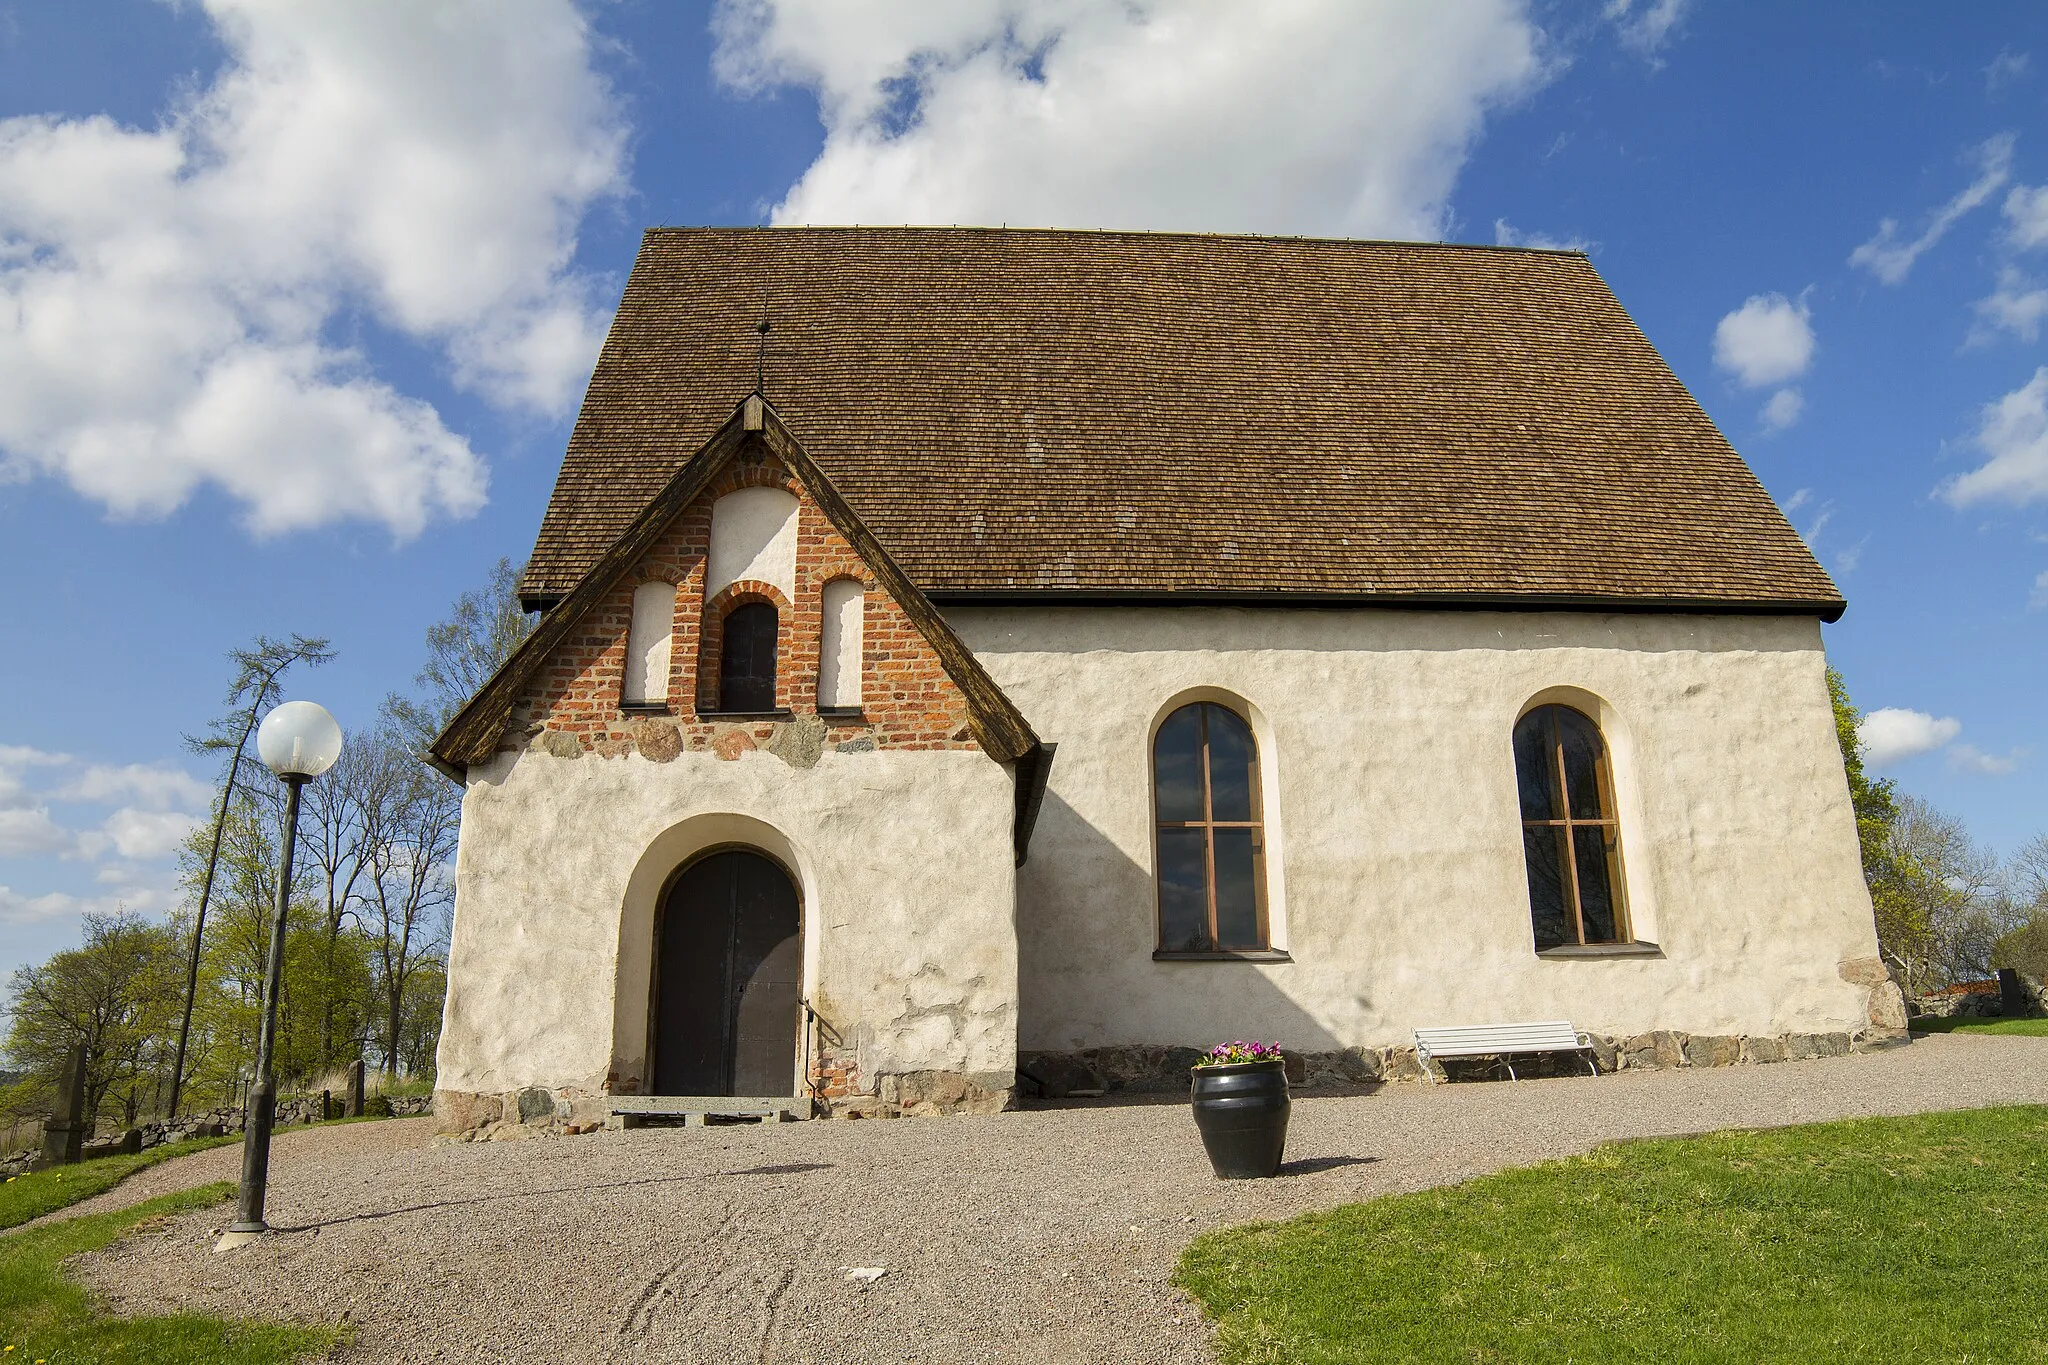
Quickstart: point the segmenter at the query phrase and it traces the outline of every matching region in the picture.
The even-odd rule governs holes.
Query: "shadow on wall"
[[[1253,964],[1223,961],[1156,963],[1150,957],[1156,942],[1156,894],[1152,875],[1054,792],[1046,792],[1031,856],[1018,872],[1019,1044],[1021,1054],[1081,1051],[1118,1055],[1095,1058],[1095,1065],[1122,1091],[1156,1087],[1140,1076],[1183,1077],[1199,1048],[1239,1038],[1282,1042],[1290,1052],[1337,1052],[1346,1046]],[[1184,1020],[1171,1037],[1134,1036],[1146,1027],[1128,1021],[1163,1011]],[[1089,999],[1077,999],[1076,978],[1094,984]],[[1132,993],[1152,993],[1159,999],[1132,1001]],[[1088,1036],[1078,1049],[1070,1037],[1078,1031]],[[1128,965],[1106,959],[1110,953],[1129,957]]]

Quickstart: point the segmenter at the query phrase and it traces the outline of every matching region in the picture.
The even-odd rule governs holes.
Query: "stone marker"
[[[363,1116],[364,1110],[365,1071],[363,1061],[358,1059],[350,1065],[348,1076],[348,1091],[346,1117],[355,1118]]]
[[[67,1054],[58,1082],[55,1108],[43,1127],[42,1166],[78,1163],[89,1127],[84,1116],[86,1084],[86,1061],[84,1047],[75,1045]]]
[[[2012,968],[1999,968],[1997,974],[2002,1015],[2007,1018],[2025,1018],[2036,1012],[2032,992],[2025,987],[2017,970]]]

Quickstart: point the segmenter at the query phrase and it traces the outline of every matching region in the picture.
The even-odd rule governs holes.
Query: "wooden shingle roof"
[[[1840,614],[1842,597],[1744,463],[1650,345],[1582,254],[1427,244],[1134,233],[942,228],[745,228],[648,231],[593,378],[521,588],[532,605],[562,598],[754,386],[760,319],[769,317],[764,389],[859,516],[932,600],[1021,599],[1313,600]]]

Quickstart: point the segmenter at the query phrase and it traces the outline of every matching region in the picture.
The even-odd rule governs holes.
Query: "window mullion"
[[[1568,881],[1575,941],[1582,946],[1585,942],[1583,918],[1573,825],[1570,814],[1570,793],[1566,784],[1561,727],[1552,719],[1549,724],[1560,813],[1563,818],[1565,862],[1569,871]]]
[[[1202,758],[1202,802],[1205,868],[1205,888],[1209,944],[1212,949],[1221,949],[1216,897],[1215,840],[1208,719],[1208,709],[1205,703],[1200,712],[1200,746]]]

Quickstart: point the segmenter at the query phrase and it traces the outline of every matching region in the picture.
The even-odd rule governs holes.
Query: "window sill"
[[[1155,950],[1151,957],[1155,961],[1233,961],[1263,963],[1286,963],[1294,961],[1286,950],[1269,949],[1265,950],[1222,951],[1179,951]]]
[[[711,721],[740,722],[753,721],[785,721],[795,719],[794,712],[786,710],[751,712],[734,712],[702,710],[698,713],[700,720]]]
[[[867,723],[867,719],[862,708],[820,708],[817,713],[822,721],[832,725],[863,725]]]
[[[1661,958],[1665,956],[1660,946],[1653,942],[1639,941],[1637,942],[1583,945],[1566,945],[1538,951],[1536,955],[1543,960],[1632,958]]]
[[[625,715],[675,715],[674,707],[665,702],[635,702],[633,703],[621,703],[619,710]]]

